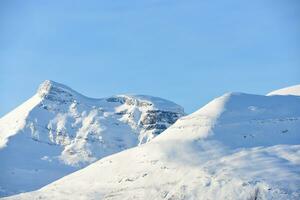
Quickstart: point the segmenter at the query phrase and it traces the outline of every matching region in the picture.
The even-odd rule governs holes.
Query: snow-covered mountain
[[[168,129],[151,141],[143,145],[106,157],[39,190],[14,196],[6,199],[100,199],[104,200],[123,199],[152,199],[183,200],[190,199],[204,200],[227,199],[243,200],[266,199],[300,199],[300,97],[288,95],[263,96],[239,93],[229,93],[215,99],[199,110],[192,114],[181,118]]]
[[[100,158],[149,141],[162,132],[184,114],[183,108],[172,102],[160,98],[140,95],[121,95],[100,99],[94,99],[86,97],[66,86],[52,81],[45,81],[40,86],[36,94],[23,104],[2,118],[0,120],[0,197],[39,188]]]
[[[267,94],[268,96],[273,95],[293,95],[300,96],[300,84],[298,85],[296,85],[288,87],[273,91]]]

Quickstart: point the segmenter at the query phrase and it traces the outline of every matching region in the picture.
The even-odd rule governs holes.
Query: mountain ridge
[[[95,99],[86,97],[65,85],[46,80],[39,87],[36,94],[24,103],[0,119],[0,159],[4,162],[0,167],[0,175],[7,178],[0,179],[0,195],[6,195],[38,188],[103,157],[140,144],[146,143],[158,135],[185,113],[182,107],[170,101],[155,97],[143,95],[118,95],[106,98]],[[16,179],[17,175],[21,178]]]

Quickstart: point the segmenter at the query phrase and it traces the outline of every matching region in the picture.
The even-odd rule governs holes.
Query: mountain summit
[[[87,99],[89,97],[86,97],[80,94],[67,86],[64,85],[53,81],[51,80],[46,80],[42,83],[41,83],[37,91],[37,93],[41,98],[45,98],[51,100],[57,100],[57,98],[61,98],[59,99],[66,101],[71,101],[78,100],[78,98],[83,98]]]
[[[118,95],[107,98],[95,99],[86,97],[64,85],[47,79],[39,87],[36,94],[24,103],[0,119],[0,158],[1,162],[0,169],[0,196],[36,189],[103,157],[150,141],[184,115],[183,108],[172,102],[160,98],[142,95]]]

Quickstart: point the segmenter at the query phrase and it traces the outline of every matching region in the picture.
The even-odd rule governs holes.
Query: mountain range
[[[174,115],[164,129],[155,134],[156,130],[150,133],[144,130],[139,133],[135,144],[103,156],[103,158],[89,160],[84,157],[83,162],[89,161],[93,163],[84,168],[72,173],[37,190],[12,196],[3,199],[104,199],[108,200],[117,199],[160,199],[175,200],[198,199],[202,200],[227,199],[247,199],[251,200],[264,199],[300,199],[300,85],[271,92],[267,95],[260,95],[240,93],[227,93],[213,100],[206,105],[190,115],[184,115],[182,108],[173,103],[159,102],[156,111],[160,112],[166,108]],[[12,138],[18,135],[27,135],[23,132],[11,134],[3,140],[3,148],[0,152],[13,145]],[[78,164],[64,159],[64,150],[69,146],[59,145],[64,147],[63,151],[59,151],[59,160],[69,167]],[[32,143],[44,144],[43,140],[37,138],[30,132]],[[26,143],[21,139],[15,139],[15,146],[21,147]],[[4,123],[0,127],[12,127],[10,120]],[[8,159],[8,155],[13,155],[12,150],[0,159],[3,160]],[[162,120],[154,120],[156,124],[162,124]],[[45,132],[48,138],[51,129]],[[107,132],[108,137],[115,134]],[[28,147],[28,149],[37,149],[37,147]],[[90,123],[87,127],[94,127]],[[60,100],[65,101],[65,96]],[[40,115],[35,115],[38,120]],[[5,180],[1,184],[5,185]]]

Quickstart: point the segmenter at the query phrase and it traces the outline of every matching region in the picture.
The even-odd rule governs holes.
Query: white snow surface
[[[267,94],[268,96],[273,95],[293,95],[300,96],[300,84],[298,85],[296,85],[288,87],[273,91]]]
[[[36,94],[27,101],[0,119],[0,196],[6,196],[22,192],[35,190],[85,166],[105,156],[148,142],[172,124],[180,117],[184,115],[183,108],[172,102],[160,98],[142,95],[121,95],[100,99],[94,99],[86,97],[66,86],[55,82],[47,80],[41,84]]]
[[[268,199],[293,200],[300,199],[300,96],[265,96],[237,93],[229,93],[215,99],[199,110],[192,114],[181,118],[169,128],[150,142],[104,158],[76,172],[62,178],[36,191],[9,197],[4,199],[22,199],[26,200],[41,199],[82,199],[125,200],[134,199],[157,200],[161,199],[174,200],[211,200],[220,199],[241,200]]]

